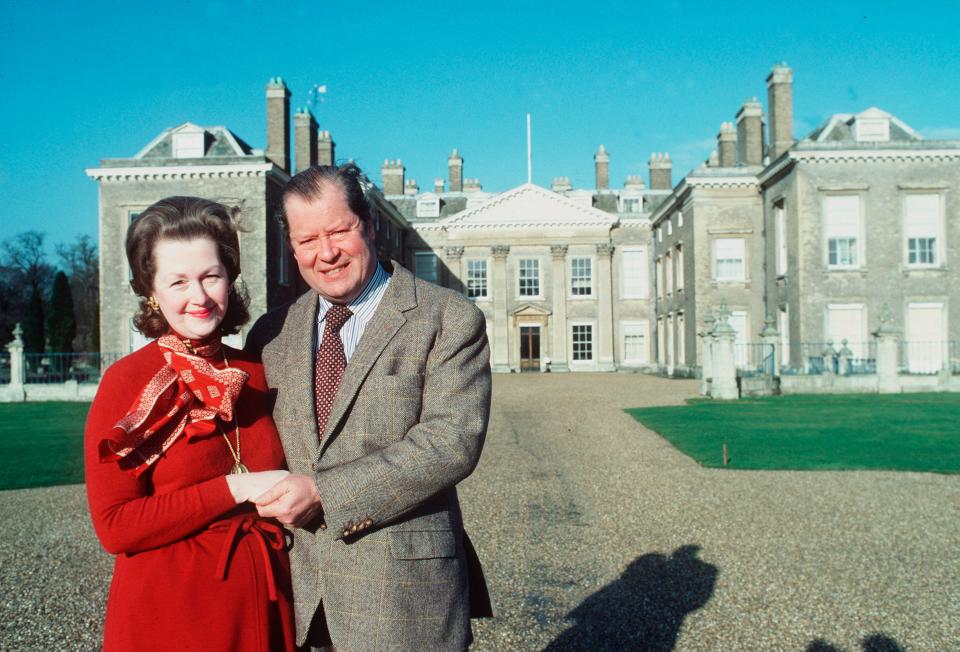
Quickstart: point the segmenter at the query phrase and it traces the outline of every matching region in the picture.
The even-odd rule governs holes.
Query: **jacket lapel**
[[[328,446],[333,434],[341,422],[373,366],[388,345],[406,321],[405,312],[417,306],[413,275],[398,264],[393,263],[393,274],[386,292],[369,323],[368,323],[346,368],[329,416],[321,442],[318,458]]]
[[[313,395],[314,379],[314,336],[316,325],[317,294],[310,290],[294,303],[286,319],[283,328],[283,336],[277,339],[277,354],[282,357],[282,362],[279,366],[284,376],[283,386],[288,390],[285,399],[289,404],[284,411],[298,422],[308,422],[314,424],[312,429],[299,429],[296,436],[309,438],[308,449],[316,452],[319,448],[316,428],[315,403]]]

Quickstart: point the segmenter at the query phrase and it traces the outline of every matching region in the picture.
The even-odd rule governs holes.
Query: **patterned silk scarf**
[[[201,355],[194,355],[183,341],[173,335],[165,335],[157,339],[166,363],[145,386],[126,414],[99,443],[100,462],[117,461],[122,468],[138,476],[145,471],[184,433],[190,439],[211,434],[217,429],[216,416],[227,422],[233,421],[236,400],[248,377],[247,372],[231,367],[217,370],[205,356],[215,355],[220,349],[220,340],[194,350]]]

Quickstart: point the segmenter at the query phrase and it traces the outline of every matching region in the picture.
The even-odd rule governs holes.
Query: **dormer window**
[[[176,158],[199,158],[204,156],[205,152],[205,132],[201,130],[194,131],[190,130],[173,134],[172,140],[173,150],[173,156]]]
[[[435,218],[440,216],[440,202],[439,197],[430,193],[426,193],[417,199],[416,208],[416,214],[418,218]]]
[[[854,123],[854,136],[856,141],[861,142],[885,142],[890,140],[890,121],[888,117],[877,117],[858,117]]]
[[[624,213],[641,213],[641,197],[621,197],[621,211]]]

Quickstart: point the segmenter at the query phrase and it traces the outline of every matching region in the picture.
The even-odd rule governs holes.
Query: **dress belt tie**
[[[268,593],[270,601],[277,602],[277,597],[275,573],[271,556],[270,549],[278,551],[285,549],[286,545],[285,531],[282,527],[273,522],[261,518],[255,515],[231,520],[228,532],[222,547],[216,571],[216,579],[226,580],[230,563],[240,539],[247,534],[252,534],[257,542],[265,567],[268,586]],[[211,525],[211,530],[219,526],[226,525],[227,521],[220,521]]]

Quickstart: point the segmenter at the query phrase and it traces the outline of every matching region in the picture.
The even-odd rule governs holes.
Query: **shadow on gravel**
[[[880,633],[871,635],[861,640],[861,646],[862,652],[905,652],[905,649],[896,640]],[[843,649],[835,646],[827,641],[820,639],[816,639],[807,646],[805,652],[843,652]]]
[[[587,598],[565,617],[575,623],[544,648],[551,651],[582,650],[647,650],[656,652],[672,650],[686,615],[704,606],[712,595],[718,573],[718,568],[697,558],[700,548],[696,544],[679,547],[670,555],[651,553],[639,557],[632,562],[618,579]]]

